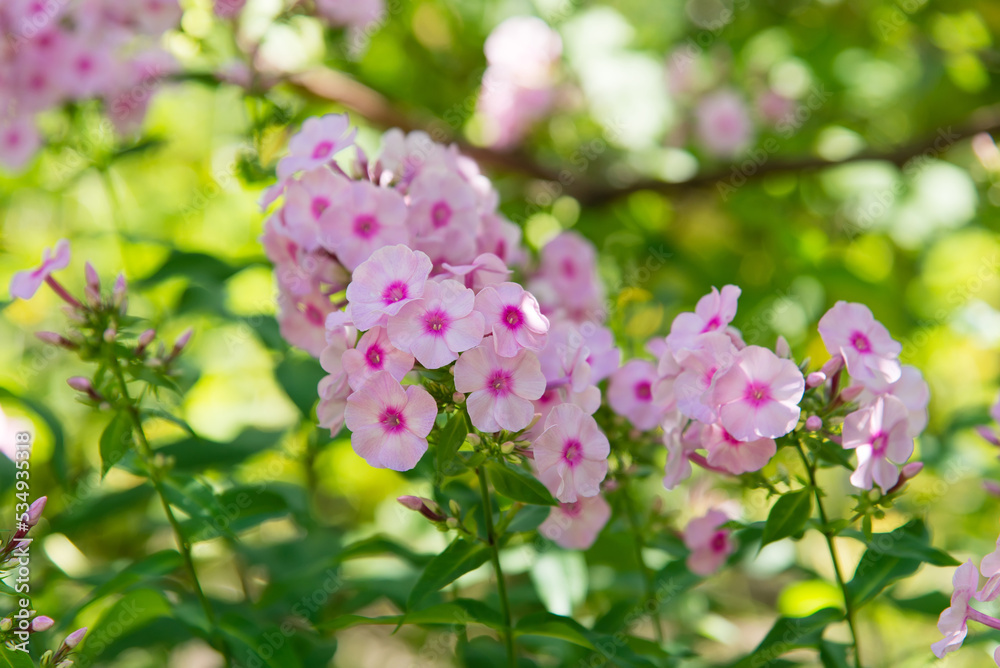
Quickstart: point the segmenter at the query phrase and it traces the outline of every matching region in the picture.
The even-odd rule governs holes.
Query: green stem
[[[158,469],[154,463],[154,454],[145,434],[140,413],[137,406],[131,399],[120,363],[113,350],[109,355],[109,364],[126,405],[125,409],[131,421],[139,453],[147,469],[151,481],[174,533],[185,567],[191,579],[193,588],[200,603],[215,639],[214,643],[224,656],[227,666],[232,666],[227,644],[217,636],[216,619],[214,611],[200,584],[192,556],[191,546],[185,537],[182,528],[169,503]]]
[[[810,462],[804,451],[800,442],[796,441],[796,447],[808,473],[809,481],[814,493],[822,527],[822,532],[825,538],[832,561],[837,582],[842,592],[844,600],[846,618],[852,637],[854,653],[854,661],[856,668],[862,668],[858,635],[855,620],[855,614],[848,589],[839,564],[838,557],[833,537],[829,530],[829,521],[823,505],[820,490],[816,483],[815,472],[815,464]]]
[[[661,646],[664,641],[661,618],[655,595],[655,577],[650,568],[646,565],[643,555],[645,544],[640,528],[635,518],[635,512],[625,477],[620,479],[622,497],[624,501],[625,512],[634,540],[635,557],[643,576],[647,602],[652,602],[654,606],[651,613],[654,629],[654,634],[657,641]]]
[[[492,552],[491,557],[497,582],[497,587],[504,624],[504,636],[509,668],[517,668],[517,657],[514,642],[514,635],[511,620],[510,607],[499,557],[499,545],[493,523],[492,510],[489,489],[484,469],[480,466],[477,470],[483,504],[486,529],[489,544]]]

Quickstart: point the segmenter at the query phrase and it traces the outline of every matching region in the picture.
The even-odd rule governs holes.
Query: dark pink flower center
[[[512,379],[510,373],[501,369],[496,369],[488,376],[487,385],[487,389],[495,396],[500,397],[505,396],[511,392]]]
[[[744,443],[734,438],[729,432],[722,428],[722,437],[725,443],[731,447],[738,447]]]
[[[752,381],[746,385],[745,400],[750,403],[756,408],[770,401],[771,399],[770,392],[770,388],[768,384],[757,381]]]
[[[384,350],[377,344],[373,344],[368,350],[365,356],[366,362],[369,367],[373,369],[381,369],[384,364]]]
[[[712,552],[717,554],[725,551],[727,547],[727,532],[720,530],[715,533],[710,542],[709,546]]]
[[[865,336],[861,331],[854,331],[850,337],[850,345],[857,351],[863,353],[867,353],[871,351],[871,344],[867,336]]]
[[[572,259],[568,257],[562,260],[561,267],[562,273],[568,278],[572,279],[577,273],[577,268],[575,263]]]
[[[363,214],[356,217],[354,221],[354,233],[358,236],[364,239],[369,239],[373,237],[377,234],[380,227],[378,221],[374,216],[367,214]]]
[[[717,330],[721,325],[721,320],[718,316],[714,316],[708,320],[702,330],[702,333],[713,331]]]
[[[443,200],[434,204],[430,213],[432,223],[435,229],[440,229],[448,224],[452,215],[452,208]]]
[[[440,309],[434,309],[426,312],[423,317],[423,321],[426,333],[436,336],[443,336],[446,332],[451,321],[447,313]]]
[[[316,326],[323,326],[325,319],[323,313],[315,306],[310,304],[305,307],[304,314],[307,320],[312,324]]]
[[[575,467],[583,458],[582,449],[582,445],[579,440],[573,439],[568,439],[564,446],[562,455],[566,463],[571,467]]]
[[[888,444],[889,434],[883,431],[880,431],[873,437],[871,446],[873,451],[873,456],[878,457],[883,457]]]
[[[510,330],[516,330],[520,328],[524,321],[524,314],[518,306],[508,305],[503,310],[501,318],[506,327]]]
[[[93,67],[93,63],[92,59],[88,56],[83,56],[77,60],[77,68],[80,73],[85,74],[90,72]]]
[[[321,197],[317,197],[312,200],[311,209],[312,214],[315,219],[319,219],[325,210],[330,206],[330,202],[327,198]]]
[[[405,418],[401,410],[394,408],[386,408],[381,415],[379,419],[379,423],[386,432],[393,433],[398,432],[406,428],[406,423]]]
[[[567,516],[572,518],[578,516],[581,511],[580,502],[572,502],[570,503],[564,503],[560,504],[560,508],[563,513]]]
[[[392,304],[408,297],[408,287],[405,282],[397,280],[389,284],[384,290],[382,294],[382,299],[385,304]]]
[[[312,159],[323,159],[329,156],[333,148],[333,143],[329,141],[321,141],[316,145],[312,154]]]
[[[9,147],[15,147],[19,145],[21,141],[21,136],[17,131],[11,130],[5,134],[4,138],[5,144]]]
[[[641,381],[635,385],[634,390],[636,398],[640,401],[647,402],[652,399],[651,383],[648,381]]]

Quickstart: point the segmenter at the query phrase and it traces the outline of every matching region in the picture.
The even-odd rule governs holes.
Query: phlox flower
[[[357,132],[357,128],[351,128],[347,114],[327,114],[320,117],[311,117],[304,121],[299,132],[292,136],[288,143],[289,155],[279,160],[278,171],[279,181],[284,181],[297,171],[308,171],[329,163],[337,153],[353,145]]]
[[[583,497],[574,502],[562,503],[551,509],[548,517],[539,527],[540,533],[564,549],[585,550],[591,547],[610,518],[612,509],[602,495],[590,497]]]
[[[691,520],[685,528],[683,537],[685,545],[690,551],[685,563],[692,573],[705,577],[717,571],[724,563],[729,555],[735,551],[735,545],[730,536],[730,531],[721,527],[730,520],[722,511],[711,510],[704,516]]]
[[[8,119],[0,120],[0,163],[12,170],[21,170],[41,146],[41,139],[33,119],[29,116],[23,115]]]
[[[908,365],[902,365],[900,379],[884,387],[878,392],[873,392],[865,387],[856,400],[862,405],[869,404],[879,395],[893,396],[901,401],[907,410],[907,430],[910,435],[915,437],[921,433],[928,423],[928,406],[930,398],[930,390],[920,371],[915,367]]]
[[[428,448],[427,437],[433,426],[437,413],[437,403],[423,387],[411,384],[405,388],[387,371],[381,371],[372,375],[360,389],[348,397],[345,413],[346,426],[352,433],[351,441],[353,449],[373,467],[403,471],[413,469]]]
[[[421,298],[407,303],[396,315],[389,317],[388,332],[389,338],[396,347],[413,355],[427,369],[439,368],[457,359],[459,354],[479,345],[484,335],[485,320],[482,314],[474,310],[475,296],[473,291],[452,280],[445,280],[440,282],[428,281]]]
[[[465,287],[470,288],[477,292],[488,286],[506,282],[511,272],[500,258],[491,253],[481,253],[469,264],[452,265],[446,262],[441,264],[444,271],[456,280],[464,283]]]
[[[875,319],[870,309],[862,304],[839,301],[819,320],[818,329],[825,346],[831,355],[842,355],[851,378],[874,390],[881,390],[885,385],[900,380],[901,368],[898,358],[902,348],[901,344],[892,339],[887,329]]]
[[[475,235],[479,224],[478,203],[476,193],[466,181],[452,171],[444,169],[423,170],[412,182],[409,189],[409,208],[408,225],[414,236],[416,247],[425,252],[436,261],[465,262],[476,255]]]
[[[629,361],[611,375],[607,393],[609,404],[616,413],[625,417],[638,429],[647,430],[657,427],[663,410],[653,400],[653,387],[658,379],[655,366],[647,360],[634,359]]]
[[[700,435],[704,426],[693,421],[685,430],[679,414],[675,416],[669,416],[664,422],[662,440],[667,450],[667,457],[663,482],[665,490],[672,490],[681,482],[689,478],[692,472],[690,458],[700,446]]]
[[[370,24],[378,20],[385,12],[384,0],[317,0],[316,5],[318,13],[332,25],[349,27],[355,30],[361,30]]]
[[[969,560],[957,568],[953,576],[954,589],[951,598],[951,605],[940,614],[937,626],[944,638],[930,645],[936,657],[942,658],[948,653],[960,648],[968,632],[967,622],[971,608],[968,603],[975,595],[978,585],[978,574],[973,562]]]
[[[735,439],[747,441],[765,438],[776,438],[788,433],[795,427],[800,415],[799,403],[806,387],[804,377],[793,361],[779,358],[774,352],[760,346],[749,346],[738,353],[731,367],[720,375],[714,382],[713,399],[718,406],[719,422]]]
[[[339,261],[351,272],[355,269],[378,249],[398,244],[408,244],[410,237],[406,224],[407,210],[403,197],[395,190],[377,186],[367,181],[354,181],[331,196],[330,203],[319,220],[320,241],[324,248],[335,253]]]
[[[976,594],[976,599],[982,602],[986,602],[994,600],[1000,593],[1000,538],[998,538],[995,551],[983,557],[980,566],[980,571],[987,580],[981,591]]]
[[[522,350],[512,357],[500,357],[491,344],[484,342],[478,346],[461,354],[455,366],[455,387],[457,392],[468,393],[467,407],[473,426],[485,432],[496,432],[502,429],[513,432],[521,430],[529,425],[534,415],[534,408],[531,402],[541,397],[545,389],[545,382],[537,357],[529,350]]]
[[[490,212],[482,216],[482,228],[477,238],[477,252],[482,253],[490,253],[496,255],[508,266],[516,266],[524,261],[524,251],[520,244],[522,235],[521,228],[496,212]]]
[[[724,330],[734,318],[736,313],[741,289],[734,285],[725,285],[721,291],[713,287],[710,293],[700,298],[694,312],[686,312],[678,314],[672,323],[670,333],[665,340],[674,351],[695,347],[699,336],[704,333]]]
[[[335,309],[333,305],[324,295],[311,294],[300,297],[294,297],[281,292],[278,299],[278,319],[280,333],[288,342],[308,352],[313,356],[318,358],[326,347],[326,343],[324,323],[328,314]]]
[[[593,245],[587,239],[575,232],[562,232],[546,244],[542,249],[540,255],[540,280],[548,284],[558,303],[571,309],[585,307],[601,297],[602,291],[601,285],[597,272],[596,251]]]
[[[776,453],[776,442],[770,438],[763,438],[747,441],[741,441],[734,438],[722,427],[718,425],[709,425],[702,430],[702,439],[707,452],[707,461],[712,466],[719,467],[737,475],[762,469]]]
[[[350,183],[347,179],[328,170],[318,169],[304,173],[300,179],[289,183],[285,192],[285,202],[279,220],[279,230],[308,251],[316,250],[320,242],[320,229],[319,222],[324,213],[328,211],[333,203],[336,195],[348,188]]]
[[[515,283],[507,282],[486,287],[475,296],[475,309],[484,315],[486,332],[493,334],[492,342],[498,355],[511,358],[523,349],[539,352],[544,347],[549,326],[549,320],[542,315],[537,301],[534,296]]]
[[[419,251],[413,251],[403,244],[378,249],[355,269],[346,293],[355,325],[359,330],[364,331],[375,325],[386,326],[389,316],[397,314],[401,308],[411,301],[422,296],[432,265],[427,255]]]
[[[355,346],[343,351],[341,362],[351,387],[355,391],[359,390],[372,375],[381,371],[387,371],[396,381],[401,381],[414,365],[414,355],[400,350],[392,344],[384,328],[376,326],[365,332]]]
[[[680,350],[672,359],[666,355],[661,358],[657,369],[662,379],[668,380],[673,376],[673,396],[677,408],[683,415],[707,424],[712,424],[718,420],[717,404],[712,395],[713,382],[737,360],[738,352],[731,339],[724,332],[713,331],[700,335],[695,342],[693,348]],[[669,384],[661,382],[657,387],[657,399],[669,398]]]
[[[574,502],[580,497],[597,496],[608,469],[609,442],[593,418],[576,405],[564,404],[552,409],[545,421],[545,430],[533,443],[534,462],[539,479],[560,502]]]
[[[850,478],[852,484],[861,489],[871,489],[873,481],[885,492],[898,482],[899,472],[897,465],[906,462],[913,452],[913,439],[908,430],[908,414],[903,402],[892,396],[880,396],[870,405],[847,415],[844,420],[843,431],[843,448],[857,449],[858,467]]]
[[[749,145],[753,134],[753,126],[746,103],[739,94],[731,90],[720,90],[703,96],[695,109],[696,134],[703,148],[714,157],[735,157]]]
[[[60,67],[55,71],[60,87],[69,98],[82,99],[96,96],[109,89],[113,82],[112,78],[117,71],[109,45],[95,45],[82,38],[73,36],[63,44],[60,55]]]
[[[344,424],[347,399],[353,394],[346,374],[342,373],[338,375],[331,374],[320,380],[317,390],[320,398],[317,408],[318,426],[331,430],[331,436],[336,436]]]
[[[46,282],[54,271],[64,269],[68,266],[71,256],[69,242],[65,239],[60,239],[53,249],[47,248],[43,251],[42,263],[36,268],[15,273],[10,282],[10,292],[13,297],[23,299],[30,299],[36,294],[42,283]]]

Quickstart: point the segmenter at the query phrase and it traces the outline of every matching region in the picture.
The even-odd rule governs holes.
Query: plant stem
[[[504,624],[504,636],[509,668],[517,668],[517,657],[514,642],[514,636],[511,620],[510,607],[499,557],[499,546],[493,523],[491,499],[484,469],[480,466],[477,470],[483,504],[486,529],[489,544],[492,552],[491,556],[497,582],[497,587]]]
[[[815,472],[815,464],[810,462],[804,451],[800,442],[796,441],[796,447],[807,470],[810,483],[814,493],[821,522],[823,526],[822,532],[826,541],[833,565],[836,578],[844,599],[845,612],[846,620],[852,636],[855,668],[862,668],[860,653],[859,638],[855,622],[855,614],[848,589],[839,564],[838,557],[833,537],[828,529],[829,523],[822,501],[822,496],[816,483]]]
[[[113,351],[108,355],[110,367],[126,405],[125,409],[131,421],[138,451],[147,469],[151,481],[174,533],[186,569],[191,579],[193,588],[204,612],[212,633],[216,635],[216,617],[210,602],[202,589],[193,561],[190,544],[185,537],[181,527],[170,505],[157,468],[154,464],[154,454],[144,432],[138,407],[131,399],[120,363]],[[224,656],[227,666],[231,666],[231,658],[226,643],[216,636],[214,643]]]
[[[643,555],[645,543],[634,515],[634,508],[627,485],[626,478],[620,478],[622,499],[624,500],[625,512],[634,540],[635,557],[642,573],[645,585],[645,591],[647,602],[652,602],[654,606],[651,613],[654,630],[654,635],[658,643],[662,645],[663,641],[662,621],[655,595],[655,576],[646,564]]]

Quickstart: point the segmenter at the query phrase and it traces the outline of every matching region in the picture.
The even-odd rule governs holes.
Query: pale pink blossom
[[[780,358],[768,349],[757,346],[749,346],[739,352],[731,367],[720,375],[714,382],[713,399],[718,406],[719,422],[734,438],[746,441],[783,436],[794,428],[800,416],[799,402],[803,395],[805,387],[804,377],[793,361]]]
[[[936,642],[931,645],[932,650],[936,657],[942,658],[948,653],[960,648],[968,632],[967,622],[971,608],[969,603],[976,593],[978,585],[978,574],[973,562],[969,560],[957,568],[953,576],[953,590],[950,606],[941,613],[937,624],[938,630],[944,635],[943,639]]]
[[[319,222],[321,245],[335,253],[338,259],[351,272],[369,258],[374,251],[384,247],[408,243],[410,239],[409,231],[406,225],[407,209],[404,199],[396,190],[380,187],[366,181],[354,181],[333,195]]]
[[[658,380],[656,368],[651,362],[639,359],[631,359],[611,375],[607,393],[608,401],[615,413],[627,418],[637,429],[648,430],[656,427],[660,420],[662,410],[653,400],[653,386]]]
[[[279,160],[278,171],[279,182],[284,182],[297,171],[306,171],[325,165],[330,162],[337,153],[353,145],[357,132],[356,128],[351,129],[347,114],[327,114],[320,117],[310,117],[302,125],[300,131],[289,140],[289,155]]]
[[[607,438],[598,426],[594,418],[575,405],[563,404],[552,409],[545,421],[545,431],[533,442],[532,449],[538,478],[560,502],[574,502],[580,497],[596,496],[600,490],[600,484],[607,475],[610,446]]]
[[[685,429],[678,419],[674,419],[663,425],[663,435],[662,440],[667,450],[667,458],[663,483],[665,489],[672,490],[681,482],[689,478],[692,474],[691,457],[700,446],[700,435],[704,426],[698,423],[693,422]]]
[[[379,249],[355,269],[346,293],[355,325],[362,332],[373,326],[386,326],[389,316],[395,315],[409,302],[422,296],[432,265],[427,255],[419,251],[413,251],[402,244]]]
[[[818,329],[824,343],[831,355],[843,357],[848,371],[853,379],[874,390],[881,390],[884,386],[900,379],[901,367],[898,359],[902,346],[892,339],[887,329],[875,319],[869,308],[863,304],[838,301],[819,321]]]
[[[79,99],[97,96],[109,89],[113,82],[113,77],[117,71],[110,47],[105,44],[95,45],[86,40],[74,36],[67,40],[62,50],[60,66],[56,73],[61,88],[68,97]]]
[[[333,304],[323,295],[307,295],[303,297],[295,297],[282,293],[278,299],[278,319],[280,333],[288,342],[308,352],[313,356],[318,358],[326,347],[325,329],[324,325],[327,315],[334,310]]]
[[[452,171],[444,169],[428,169],[420,172],[409,186],[409,227],[414,236],[415,247],[425,252],[436,262],[465,263],[476,256],[475,236],[479,225],[478,200],[475,192],[467,182]]]
[[[987,580],[981,591],[976,594],[976,599],[982,602],[988,602],[996,599],[1000,592],[1000,538],[997,539],[996,545],[996,549],[991,553],[983,557],[980,567],[980,571]]]
[[[920,434],[926,426],[928,421],[928,406],[930,398],[930,390],[920,371],[915,367],[908,365],[902,365],[900,378],[896,381],[875,392],[866,387],[857,397],[857,401],[863,405],[871,403],[878,396],[892,396],[900,400],[907,409],[907,415],[908,433],[914,437]]]
[[[442,268],[456,280],[463,282],[465,286],[478,292],[487,286],[493,286],[507,281],[511,272],[500,258],[491,253],[481,253],[469,264],[452,265],[446,262],[442,263]]]
[[[294,180],[289,183],[285,192],[285,200],[280,217],[276,217],[280,231],[308,251],[316,250],[320,244],[320,221],[325,212],[329,211],[338,195],[350,187],[350,182],[342,176],[325,169],[315,169],[303,174],[300,180]],[[337,204],[345,205],[343,201]]]
[[[46,248],[43,252],[41,264],[36,268],[15,273],[10,282],[10,292],[13,297],[24,299],[31,299],[42,285],[54,271],[64,269],[68,266],[71,256],[69,242],[65,239],[61,239],[56,244],[54,249]]]
[[[718,418],[718,403],[714,398],[712,392],[715,379],[730,368],[739,353],[726,333],[715,331],[699,335],[691,348],[680,350],[674,357],[673,361],[680,369],[673,378],[672,390],[677,409],[686,416],[707,424],[715,423]],[[671,360],[665,356],[661,358],[661,367],[667,374],[667,380],[674,371],[671,367]],[[658,385],[657,392],[659,398],[664,389]]]
[[[11,119],[0,119],[0,163],[12,170],[18,171],[25,167],[41,146],[41,139],[33,119],[29,116],[17,116]]]
[[[843,435],[843,448],[856,449],[859,465],[850,478],[852,484],[861,489],[872,489],[873,480],[884,492],[896,485],[899,475],[898,464],[906,463],[913,451],[913,439],[908,430],[908,414],[906,408],[900,400],[892,396],[880,396],[869,406],[849,414],[844,418]]]
[[[775,454],[777,449],[775,441],[769,437],[746,441],[740,441],[734,438],[722,427],[718,425],[705,426],[702,432],[703,443],[707,451],[707,462],[714,467],[719,467],[736,475],[760,470],[768,463]]]
[[[695,110],[695,132],[701,146],[710,156],[722,158],[732,158],[738,155],[750,145],[754,130],[747,106],[741,95],[729,89],[714,92],[701,97]]]
[[[485,316],[485,332],[493,334],[492,343],[500,356],[511,357],[519,353],[522,348],[538,352],[545,346],[547,333],[549,329],[549,321],[541,312],[537,301],[534,296],[515,283],[507,282],[483,288],[475,297],[475,309]]]
[[[414,356],[408,352],[400,350],[392,344],[384,328],[376,326],[364,333],[356,346],[345,350],[342,355],[341,362],[351,387],[355,391],[359,390],[372,375],[381,371],[387,371],[396,381],[402,381],[405,375],[414,367]]]
[[[699,299],[694,312],[685,312],[676,316],[672,324],[670,333],[665,340],[674,351],[696,347],[699,336],[705,333],[725,330],[736,314],[741,289],[734,285],[725,285],[721,292],[713,286],[710,293]]]
[[[329,375],[320,380],[318,387],[318,394],[320,398],[317,408],[318,426],[331,430],[331,436],[336,436],[344,424],[347,399],[353,394],[348,382],[347,375],[342,373],[338,375]]]
[[[539,527],[540,534],[551,540],[564,549],[585,550],[591,547],[610,518],[612,509],[602,495],[583,497],[574,502],[561,504],[552,508],[547,519]]]
[[[686,560],[687,567],[692,573],[705,577],[714,573],[724,564],[729,555],[735,551],[736,547],[730,536],[731,531],[722,527],[730,520],[722,511],[711,510],[704,516],[691,520],[684,530],[684,542],[690,553]]]
[[[410,353],[427,369],[437,369],[457,359],[459,354],[479,345],[484,336],[485,320],[482,314],[474,310],[475,296],[473,291],[452,280],[445,280],[440,282],[430,281],[426,284],[421,298],[408,303],[396,315],[389,317],[388,332],[389,338],[396,347]]]
[[[571,231],[561,233],[547,243],[542,249],[540,255],[541,265],[532,286],[536,283],[540,284],[538,290],[546,295],[545,304],[554,307],[562,307],[571,312],[588,311],[599,311],[603,309],[603,288],[597,272],[596,250],[591,242],[579,234]]]
[[[352,433],[351,442],[355,451],[373,467],[403,471],[413,469],[428,448],[427,437],[433,427],[437,412],[437,405],[429,393],[421,386],[411,385],[405,388],[387,371],[380,371],[370,377],[360,390],[348,397],[345,418],[346,425]]]
[[[482,253],[490,253],[496,255],[508,266],[517,266],[523,262],[525,253],[521,245],[521,228],[496,212],[483,214],[482,221],[482,229],[477,237],[477,252]]]
[[[385,13],[385,7],[384,0],[316,0],[316,7],[319,14],[334,26],[345,26],[357,30],[361,30],[378,21]]]
[[[545,382],[537,357],[531,351],[522,350],[512,357],[499,356],[490,343],[484,343],[461,354],[455,366],[455,387],[458,392],[470,393],[466,402],[472,424],[483,432],[496,432],[502,429],[514,432],[524,429],[530,424],[534,414],[534,407],[531,402],[541,397],[545,389]]]

